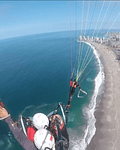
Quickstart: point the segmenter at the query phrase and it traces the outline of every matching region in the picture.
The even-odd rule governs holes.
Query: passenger
[[[33,143],[34,139],[34,136],[37,130],[40,129],[46,129],[48,127],[49,123],[48,117],[42,113],[38,113],[34,115],[33,118],[33,122],[28,120],[27,134],[29,141],[30,139]]]
[[[35,133],[34,140],[35,146],[36,146],[38,150],[55,150],[55,141],[53,135],[50,133],[51,132],[45,129],[40,129]]]
[[[74,81],[69,85],[71,86],[69,94],[69,98],[70,102],[71,100],[77,86],[80,90],[80,84],[79,86],[78,81],[77,83],[75,78]],[[70,82],[71,82],[71,81],[70,80]]]
[[[3,120],[7,123],[13,134],[15,138],[22,147],[26,150],[39,150],[37,149],[41,148],[41,150],[46,150],[44,149],[48,150],[47,149],[55,150],[55,142],[54,138],[51,134],[50,132],[45,129],[40,129],[35,133],[34,138],[34,142],[31,142],[18,126],[13,120],[10,115],[11,114],[8,114],[7,110],[4,108],[0,106],[0,116],[1,120]]]
[[[41,150],[49,149],[54,150],[59,150],[59,141],[57,141],[56,136],[56,125],[54,124],[56,116],[58,118],[60,125],[61,134],[64,140],[63,139],[63,144],[64,150],[68,150],[69,144],[69,139],[68,134],[61,117],[58,115],[54,115],[52,119],[51,117],[52,127],[55,131],[55,134],[50,131],[54,131],[52,130],[48,131],[47,129],[50,129],[49,125],[49,121],[47,116],[41,113],[38,113],[33,116],[33,123],[30,129],[30,126],[27,128],[31,130],[28,130],[27,129],[28,138],[27,137],[23,132],[18,126],[18,124],[14,122],[10,115],[5,108],[4,108],[0,106],[0,116],[1,120],[3,120],[7,123],[13,134],[16,139],[21,146],[26,150],[36,150],[41,148]],[[54,143],[56,142],[57,144]],[[55,137],[55,141],[54,139]],[[29,134],[28,132],[29,131]],[[30,133],[31,132],[33,133]]]
[[[59,125],[60,133],[61,131],[61,136],[63,140],[63,144],[64,150],[68,150],[69,146],[69,137],[67,131],[67,130],[62,119],[60,115],[56,114],[57,115],[53,115],[50,119],[51,129],[51,133],[52,131],[53,135],[55,138],[56,144],[58,142],[57,139],[57,138],[59,135],[57,134],[59,134],[57,129],[57,125]],[[56,123],[56,119],[57,117],[57,121]],[[55,149],[57,150],[57,148]]]
[[[46,129],[49,125],[49,120],[47,116],[45,114],[41,113],[36,113],[33,117],[33,124],[36,128],[37,129]]]
[[[69,138],[66,128],[62,119],[60,116],[60,115],[57,114],[50,117],[50,119],[47,119],[49,118],[45,115],[41,113],[38,113],[34,115],[33,118],[33,125],[38,129],[48,129],[53,135],[55,139],[55,143],[58,143],[55,147],[56,147],[56,150],[59,150],[58,146],[59,146],[59,142],[57,138],[58,134],[57,132],[57,128],[55,120],[56,118],[58,119],[59,127],[62,137],[64,140],[63,139],[63,144],[64,150],[67,150],[69,146]]]

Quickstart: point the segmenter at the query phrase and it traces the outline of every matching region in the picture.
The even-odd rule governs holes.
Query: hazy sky
[[[0,1],[0,39],[5,38],[17,36],[27,35],[34,34],[59,31],[74,30],[78,29],[80,30],[87,29],[112,28],[120,28],[120,2],[111,1],[73,1],[75,2],[69,1],[4,1]]]

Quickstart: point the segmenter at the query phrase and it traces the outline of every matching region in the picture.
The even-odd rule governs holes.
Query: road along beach
[[[99,104],[96,109],[95,113],[96,123],[96,132],[86,150],[119,150],[120,148],[120,65],[118,60],[116,59],[117,57],[110,47],[107,46],[103,44],[94,42],[90,40],[87,40],[87,42],[94,46],[97,51],[98,51],[100,55],[99,56],[102,63],[104,67],[105,79],[105,87],[104,92],[101,96],[101,100]]]

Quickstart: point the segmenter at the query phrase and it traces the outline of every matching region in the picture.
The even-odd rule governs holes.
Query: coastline
[[[87,116],[89,119],[88,118],[89,122],[87,128],[85,132],[84,141],[84,147],[85,149],[83,150],[85,150],[88,144],[90,144],[91,140],[95,134],[96,130],[95,123],[96,123],[96,119],[94,115],[96,108],[97,102],[98,104],[97,100],[97,96],[99,95],[101,88],[102,86],[103,88],[105,77],[103,69],[103,66],[99,57],[99,53],[98,52],[95,48],[94,46],[87,42],[83,41],[83,43],[85,43],[90,46],[93,51],[94,54],[97,60],[97,64],[99,68],[99,72],[97,74],[97,76],[96,76],[94,81],[95,85],[92,97],[91,98],[90,102],[88,106],[87,111],[85,111],[86,108],[83,109],[83,111],[86,115],[87,113]]]
[[[95,134],[92,139],[90,143],[87,147],[86,150],[108,150],[112,149],[115,150],[119,150],[120,145],[119,142],[119,135],[118,133],[120,132],[119,125],[120,121],[119,112],[120,104],[119,100],[120,94],[120,85],[119,87],[120,79],[120,65],[118,61],[118,60],[115,59],[116,57],[114,53],[113,54],[112,49],[104,45],[90,41],[87,40],[87,42],[95,48],[100,54],[99,59],[100,57],[101,62],[104,67],[105,79],[105,89],[104,94],[102,91],[101,95],[98,95],[99,98],[97,99],[101,99],[98,106],[96,106],[96,109],[94,113],[96,120],[95,127],[96,125],[96,130]]]

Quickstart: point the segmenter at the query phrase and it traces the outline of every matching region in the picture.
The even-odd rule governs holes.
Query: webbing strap
[[[42,147],[47,137],[48,133],[47,129],[46,132],[47,130],[45,137],[39,150],[41,150]]]

